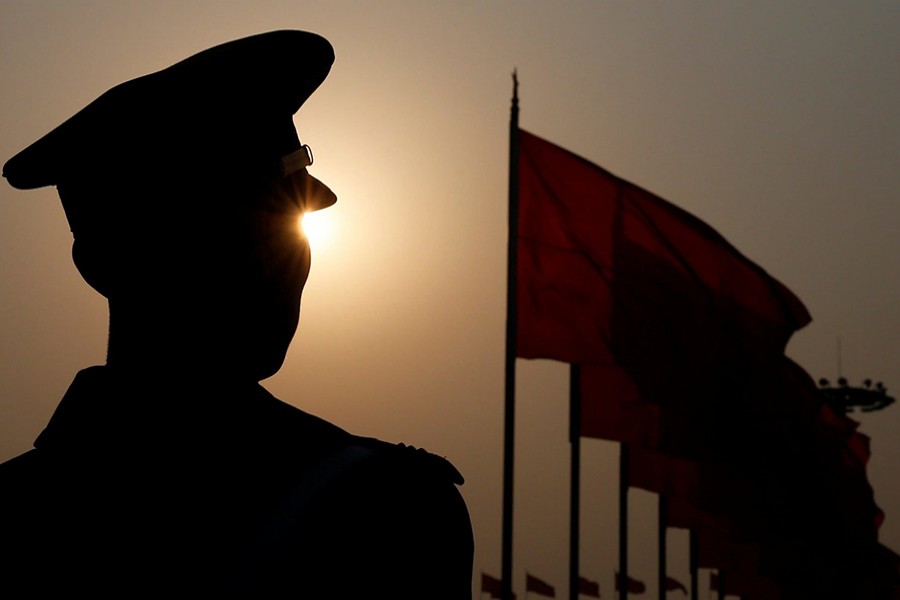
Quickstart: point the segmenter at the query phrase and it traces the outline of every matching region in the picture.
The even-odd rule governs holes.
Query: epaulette
[[[457,485],[461,485],[465,482],[462,475],[456,468],[456,467],[445,458],[431,453],[423,449],[401,443],[393,445],[394,453],[400,457],[399,460],[417,470],[421,470],[427,472],[435,472]]]

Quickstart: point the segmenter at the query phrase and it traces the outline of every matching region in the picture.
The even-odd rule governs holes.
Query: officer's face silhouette
[[[105,209],[107,224],[95,231],[77,232],[73,251],[76,264],[87,281],[110,300],[112,338],[123,331],[134,338],[136,330],[148,340],[128,340],[131,345],[163,343],[158,351],[179,359],[189,359],[198,370],[224,370],[244,378],[263,379],[279,371],[298,324],[301,297],[310,269],[310,247],[299,226],[301,215],[321,184],[303,171],[289,177],[257,181],[221,181],[215,184],[182,186],[181,191],[168,187],[167,206],[181,207],[180,211],[155,214],[150,210],[142,220],[131,206],[157,202],[164,191],[157,187],[137,192],[126,207]],[[93,203],[108,207],[124,206],[104,200],[101,190],[59,185],[60,195],[94,194]],[[117,328],[117,320],[135,326]]]
[[[236,290],[240,305],[233,308],[245,318],[246,347],[256,350],[246,358],[247,363],[255,365],[255,376],[262,378],[274,374],[280,367],[298,325],[301,297],[310,270],[311,258],[309,243],[299,226],[307,198],[306,191],[297,187],[311,179],[303,173],[294,178],[274,182],[262,196],[261,201],[252,205],[245,225],[250,227],[248,248],[239,248],[233,265],[241,265],[247,269],[234,269],[235,281],[245,293]]]
[[[257,377],[267,377],[279,370],[298,324],[301,295],[310,270],[310,250],[307,238],[301,233],[300,220],[305,210],[316,210],[324,206],[329,206],[336,201],[334,194],[303,167],[288,175],[270,180],[259,197],[259,201],[250,204],[250,218],[245,221],[239,214],[236,222],[252,224],[250,248],[239,250],[236,265],[241,263],[241,255],[252,256],[246,288],[258,303],[250,302],[254,308],[248,312],[254,327],[247,333],[252,342],[246,347],[257,348],[256,354],[248,359],[248,364],[257,364]],[[310,165],[313,155],[305,145],[299,152]]]

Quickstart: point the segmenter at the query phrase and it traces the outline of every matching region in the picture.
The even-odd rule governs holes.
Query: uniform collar
[[[71,450],[138,444],[183,444],[191,438],[204,438],[203,429],[227,427],[228,422],[239,419],[249,411],[259,410],[260,401],[278,402],[258,384],[247,385],[242,389],[230,388],[227,394],[218,394],[211,390],[201,395],[175,382],[167,383],[164,374],[153,381],[122,380],[110,367],[94,366],[80,371],[61,400],[44,431],[36,438],[35,447],[44,450],[62,449]]]
[[[277,399],[259,384],[219,386],[205,382],[202,387],[179,384],[163,373],[149,381],[119,377],[115,371],[105,366],[96,366],[79,371],[44,430],[35,441],[35,447],[43,451],[68,453],[85,451],[122,454],[167,451],[179,452],[192,449],[233,447],[252,451],[263,446],[292,454],[322,445],[329,446],[347,438],[348,433],[332,424]]]

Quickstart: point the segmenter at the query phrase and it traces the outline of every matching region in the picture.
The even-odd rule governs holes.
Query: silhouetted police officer
[[[116,86],[5,164],[3,175],[17,189],[56,185],[74,236],[73,260],[86,281],[110,301],[108,364],[80,371],[32,450],[0,466],[0,595],[86,592],[94,596],[177,596],[463,598],[470,598],[473,544],[468,512],[456,486],[463,480],[448,462],[425,451],[356,436],[274,398],[257,383],[279,370],[299,320],[300,298],[310,267],[309,246],[297,229],[299,214],[333,205],[336,196],[307,172],[313,154],[299,140],[291,117],[326,77],[334,58],[330,43],[313,33],[279,30],[230,42],[197,54],[169,68]]]

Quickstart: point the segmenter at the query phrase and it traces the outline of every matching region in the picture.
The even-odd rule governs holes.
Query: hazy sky
[[[499,576],[508,126],[512,69],[519,69],[522,126],[695,213],[795,292],[806,303],[815,321],[792,339],[787,352],[816,378],[843,375],[856,384],[868,377],[900,391],[900,28],[900,2],[836,1],[429,2],[308,2],[255,0],[250,2],[0,1],[0,7],[0,163],[6,160],[109,88],[223,41],[276,28],[308,29],[330,38],[338,55],[332,73],[295,119],[302,139],[316,151],[315,173],[335,190],[340,202],[328,212],[335,235],[315,251],[298,334],[282,371],[264,384],[279,397],[355,432],[424,447],[453,461],[468,479],[463,491],[476,529],[476,568]],[[0,461],[29,449],[78,369],[105,361],[105,301],[82,281],[70,261],[71,237],[54,189],[19,192],[2,183],[0,193]],[[567,367],[547,361],[520,361],[514,586],[523,594],[525,569],[555,584],[559,595],[566,594],[568,509]],[[582,572],[610,596],[616,564],[616,445],[590,440],[585,444]],[[900,552],[900,406],[857,417],[873,442],[869,476],[887,519],[880,533],[883,543]],[[655,592],[655,496],[633,490],[631,573]],[[687,581],[684,532],[670,534],[671,574]],[[135,165],[135,183],[155,175]]]

